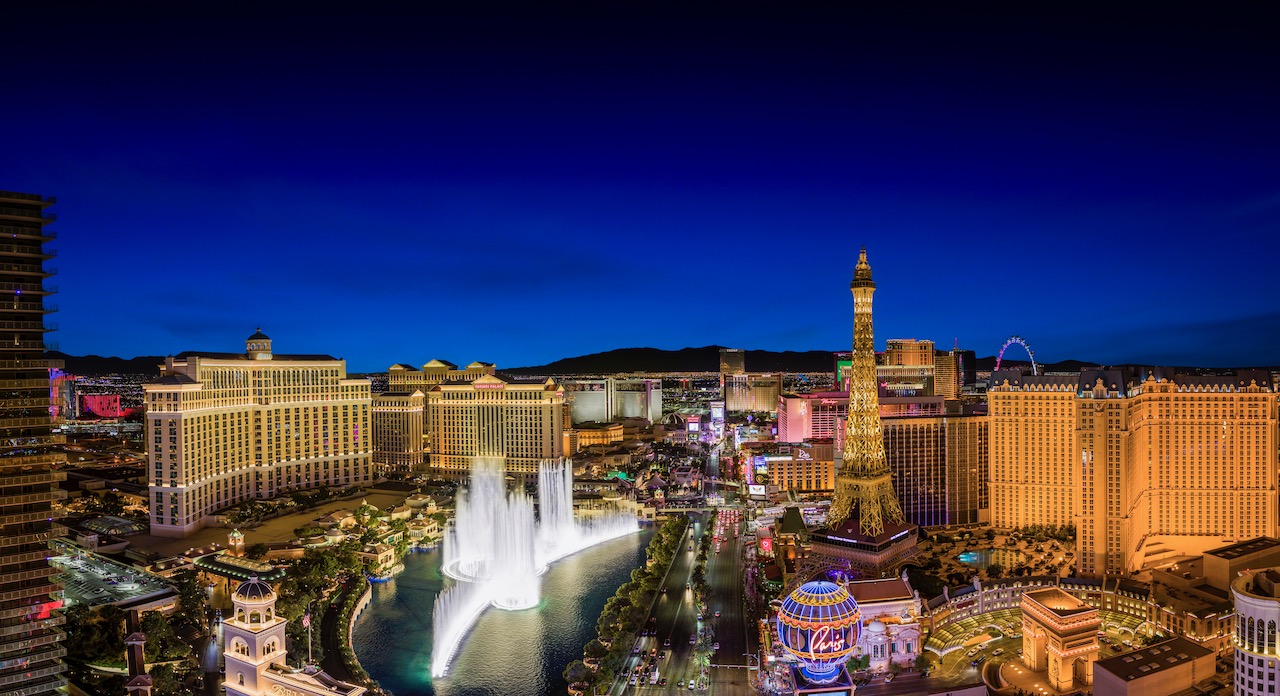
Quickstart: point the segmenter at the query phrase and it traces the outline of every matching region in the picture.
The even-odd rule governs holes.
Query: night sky
[[[969,14],[957,9],[906,14],[793,11],[789,3],[712,11],[605,3],[563,11],[445,2],[432,15],[351,2],[351,14],[327,14],[325,4],[299,3],[265,13],[253,4],[173,3],[138,9],[105,3],[92,9],[6,9],[0,188],[58,196],[55,340],[65,353],[125,356],[242,349],[244,338],[260,325],[281,352],[322,352],[344,357],[357,372],[438,358],[519,366],[621,347],[725,345],[753,349],[848,349],[851,329],[850,281],[858,247],[865,244],[876,276],[876,338],[916,337],[993,354],[1011,333],[1027,337],[1040,359],[1220,365],[1279,364],[1280,70],[1273,22],[1261,16],[1181,14]]]

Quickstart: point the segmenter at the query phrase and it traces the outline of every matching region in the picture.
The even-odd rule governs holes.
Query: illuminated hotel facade
[[[425,398],[423,393],[416,390],[412,392],[391,391],[373,396],[371,419],[374,451],[373,458],[376,468],[380,473],[391,472],[408,473],[422,470],[424,466],[425,450],[424,420]]]
[[[760,412],[776,410],[782,386],[782,375],[776,374],[745,373],[747,374],[723,374],[723,386],[726,410],[732,412]]]
[[[1079,376],[1025,376],[1009,370],[994,374],[988,393],[991,423],[990,467],[993,525],[1004,529],[1036,524],[1075,525],[1081,574],[1125,574],[1165,558],[1202,553],[1223,543],[1276,534],[1276,484],[1277,406],[1267,373],[1251,370],[1223,376],[1186,376],[1145,368],[1139,371],[1083,370]]]
[[[554,380],[530,380],[497,373],[481,375],[471,379],[455,379],[435,385],[426,394],[429,418],[428,434],[433,446],[430,468],[433,472],[453,476],[466,475],[475,457],[504,457],[507,475],[520,475],[530,479],[536,477],[539,461],[564,457],[565,393]]]
[[[954,407],[950,416],[941,397],[884,397],[879,404],[886,457],[906,520],[920,526],[973,525],[990,522],[990,503],[988,475],[988,416]],[[847,392],[827,392],[808,394],[782,394],[778,403],[778,441],[783,443],[834,442],[838,451],[843,444],[843,424],[848,408]],[[799,462],[770,463],[771,480],[781,489],[802,492],[825,489],[828,479],[824,476],[800,476],[809,473],[825,473],[825,469],[801,470]],[[822,488],[808,488],[811,481]]]
[[[270,338],[258,331],[247,339],[245,353],[185,353],[167,359],[158,378],[145,385],[151,532],[158,536],[185,537],[206,526],[213,514],[247,500],[271,498],[288,492],[325,486],[342,488],[369,483],[373,478],[370,418],[371,396],[369,380],[346,378],[345,361],[322,355],[273,355]]]
[[[44,333],[55,329],[43,320],[54,308],[46,304],[44,298],[55,291],[43,282],[55,272],[42,265],[55,254],[43,246],[57,237],[44,227],[55,219],[46,210],[55,199],[33,194],[0,191],[0,229],[5,239],[0,248],[0,326],[5,330],[0,345],[0,463],[0,694],[42,695],[59,693],[65,684],[62,639],[60,571],[49,563],[50,541],[67,530],[58,522],[64,513],[57,506],[66,494],[57,486],[67,475],[54,469],[65,463],[66,455],[55,448],[65,443],[65,437],[52,433],[58,400],[51,388],[51,378],[58,374],[63,362],[47,358]]]
[[[1273,696],[1280,681],[1280,655],[1277,644],[1277,627],[1280,623],[1280,572],[1275,568],[1246,570],[1231,582],[1231,592],[1236,614],[1234,637],[1235,656],[1234,693],[1238,696]]]
[[[419,368],[408,364],[395,364],[388,369],[387,376],[388,392],[404,393],[409,394],[419,391],[426,395],[435,385],[454,380],[469,381],[484,375],[493,375],[497,367],[492,363],[473,362],[462,368],[446,360],[432,359]],[[425,452],[431,452],[429,405],[424,402],[421,430],[424,438],[422,446]]]

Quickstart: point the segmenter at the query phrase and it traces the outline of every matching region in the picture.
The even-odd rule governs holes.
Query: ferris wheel
[[[1018,335],[1014,335],[1007,339],[1002,346],[999,351],[995,365],[995,370],[999,370],[1005,351],[1012,345],[1016,344],[1021,346],[1026,352],[1031,363],[1032,375],[1038,375],[1038,367],[1034,358],[1034,353],[1025,339]]]

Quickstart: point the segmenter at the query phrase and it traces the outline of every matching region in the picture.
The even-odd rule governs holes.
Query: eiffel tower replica
[[[886,460],[880,415],[873,334],[872,301],[875,284],[864,247],[860,252],[851,286],[854,302],[854,329],[848,412],[840,467],[836,474],[835,490],[825,526],[811,534],[810,558],[803,564],[812,573],[834,568],[854,577],[877,578],[890,574],[916,553],[918,526],[906,522],[892,482],[892,476]]]

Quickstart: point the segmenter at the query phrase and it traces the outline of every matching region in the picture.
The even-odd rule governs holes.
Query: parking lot
[[[173,588],[162,579],[140,570],[126,566],[86,552],[70,553],[68,548],[62,548],[66,555],[51,556],[50,563],[62,571],[61,579],[67,604],[82,603],[92,607],[129,601],[176,592]]]

